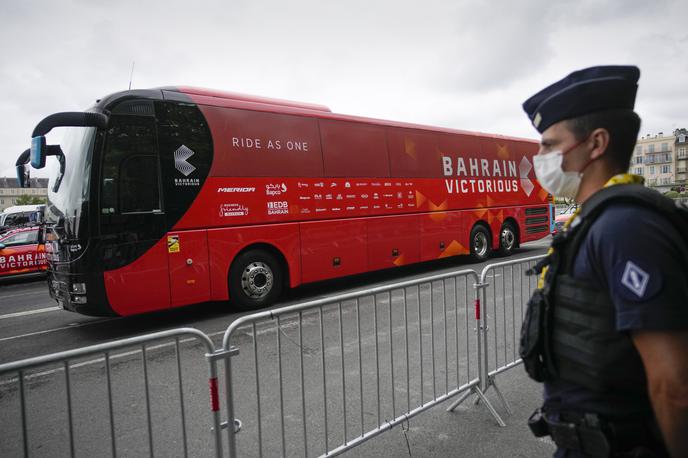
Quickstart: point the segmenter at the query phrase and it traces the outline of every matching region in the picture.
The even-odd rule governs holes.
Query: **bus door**
[[[163,237],[166,231],[166,221],[161,195],[160,170],[155,121],[150,104],[150,116],[112,114],[109,121],[100,174],[100,228],[99,242],[105,273],[106,290],[112,306],[118,313],[125,314],[130,310],[136,313],[170,307],[170,289],[166,243]]]
[[[203,302],[210,300],[210,279],[206,221],[200,216],[187,219],[187,223],[181,228],[178,223],[187,212],[198,195],[207,176],[212,162],[212,139],[206,120],[195,105],[165,101],[156,101],[155,105],[162,183],[168,231],[165,235],[165,239],[169,270],[170,293],[172,306]],[[218,211],[208,207],[207,212]]]
[[[171,232],[167,236],[167,246],[169,267],[171,302],[171,306],[177,306],[208,301],[210,297],[210,285],[208,263],[207,230],[189,230],[191,231]]]

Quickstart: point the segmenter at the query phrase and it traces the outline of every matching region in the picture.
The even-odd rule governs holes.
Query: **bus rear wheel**
[[[514,249],[518,246],[518,240],[516,230],[511,222],[505,222],[502,226],[500,232],[500,255],[507,256],[513,253]]]
[[[233,263],[230,269],[228,283],[230,298],[230,302],[243,310],[249,310],[261,308],[270,305],[280,296],[282,289],[282,269],[276,258],[268,252],[263,250],[249,250],[239,255]]]
[[[487,228],[481,224],[477,224],[472,230],[470,236],[470,252],[473,259],[477,261],[484,261],[489,258],[491,251],[491,237]]]

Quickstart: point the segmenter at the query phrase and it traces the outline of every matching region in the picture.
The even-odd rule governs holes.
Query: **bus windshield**
[[[82,214],[87,206],[89,191],[91,160],[96,127],[66,127],[60,145],[64,154],[66,163],[63,176],[58,188],[54,190],[55,183],[59,180],[60,170],[60,163],[56,160],[49,161],[48,203],[45,216],[45,221],[54,228],[59,237],[73,240],[84,236],[85,217],[82,222]]]

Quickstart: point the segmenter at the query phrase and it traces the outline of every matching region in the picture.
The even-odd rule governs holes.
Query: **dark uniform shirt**
[[[573,277],[590,282],[598,288],[609,292],[616,311],[616,329],[621,332],[640,330],[688,330],[688,260],[684,259],[679,248],[681,238],[688,240],[688,234],[679,235],[678,230],[661,214],[650,209],[626,204],[616,204],[604,210],[591,227],[582,244],[573,266]],[[561,380],[545,383],[545,408],[557,411],[594,412],[611,416],[618,416],[648,413],[652,410],[648,396],[631,396],[620,393],[597,393],[579,385]]]

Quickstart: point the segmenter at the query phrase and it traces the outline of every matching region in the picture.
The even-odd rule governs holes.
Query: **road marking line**
[[[17,294],[9,295],[4,295],[0,296],[0,300],[1,299],[24,296],[31,295],[44,294],[46,293],[45,289],[40,291],[30,292]]]
[[[74,328],[71,326],[66,326],[64,327],[51,329],[20,335],[7,337],[3,338],[0,338],[0,342],[6,341],[9,340],[38,335],[44,334],[61,330]]]
[[[76,327],[82,327],[90,325],[97,324],[113,320],[118,318],[111,318],[109,319],[105,319],[91,322],[78,325],[79,326],[70,325],[58,328],[51,329],[40,331],[30,333],[21,335],[13,336],[2,338],[0,338],[0,342],[9,340],[38,335],[45,334],[57,331],[68,329],[72,329]]]
[[[55,306],[51,307],[20,312],[13,313],[2,315],[0,315],[0,320],[5,319],[23,316],[54,311],[59,310],[63,310],[59,307]],[[0,339],[3,340],[5,339]]]

